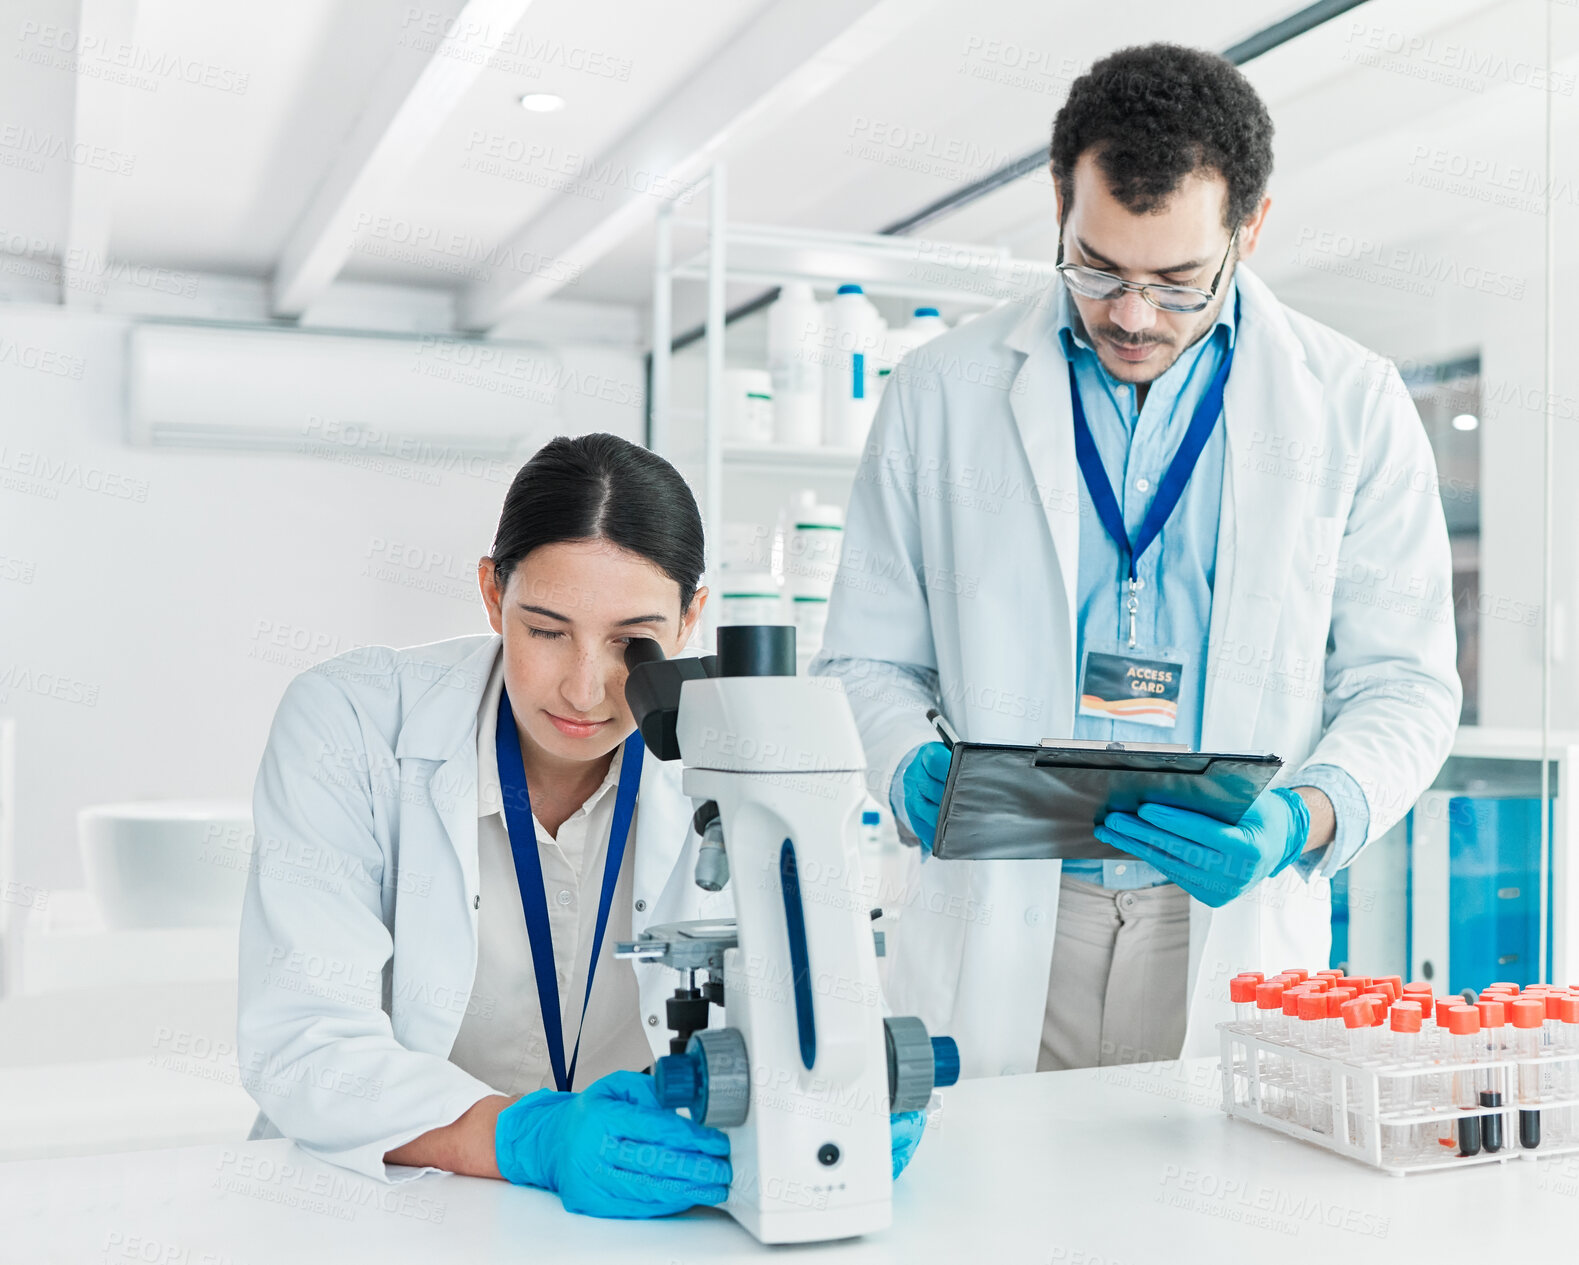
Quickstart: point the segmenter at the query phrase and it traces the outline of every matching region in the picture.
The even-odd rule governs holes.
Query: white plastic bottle
[[[831,595],[842,550],[843,512],[842,507],[817,503],[815,493],[804,489],[787,508],[784,524],[784,547],[782,561],[786,595],[792,600],[803,597],[826,599]]]
[[[887,330],[880,370],[879,399],[907,354],[946,331],[948,327],[935,307],[916,307],[908,325]]]
[[[771,442],[774,428],[771,377],[768,371],[757,369],[737,369],[727,369],[723,376],[724,392],[723,433],[726,443],[765,444]]]
[[[725,567],[719,583],[719,625],[750,624],[774,624],[784,622],[783,604],[777,579],[770,571],[737,571]]]
[[[863,445],[876,410],[880,363],[884,352],[886,325],[859,285],[841,285],[829,308],[830,337],[824,379],[823,441],[826,446],[843,449],[858,449]]]
[[[768,352],[772,394],[773,440],[778,444],[815,447],[822,442],[824,363],[827,353],[827,317],[825,306],[817,302],[809,284],[791,282],[782,287],[779,298],[768,308]]]
[[[887,357],[891,363],[897,365],[906,354],[948,330],[948,326],[935,307],[916,307],[913,312],[911,321],[905,326],[889,330],[887,338]]]

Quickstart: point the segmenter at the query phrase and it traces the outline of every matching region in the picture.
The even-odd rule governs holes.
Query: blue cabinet
[[[1544,973],[1539,969],[1540,801],[1534,798],[1490,798],[1455,796],[1448,801],[1449,871],[1449,982],[1451,989],[1479,988],[1492,981],[1511,981],[1522,986],[1540,981]],[[1549,946],[1546,976],[1551,972]]]

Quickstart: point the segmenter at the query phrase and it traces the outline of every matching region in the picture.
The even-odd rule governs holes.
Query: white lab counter
[[[1200,1061],[967,1082],[942,1093],[942,1110],[895,1193],[895,1226],[863,1240],[773,1251],[840,1261],[964,1261],[979,1265],[1067,1262],[1090,1265],[1326,1261],[1494,1260],[1570,1242],[1579,1204],[1579,1157],[1526,1160],[1398,1179],[1220,1114],[1215,1063]],[[0,1165],[0,1262],[158,1261],[181,1265],[436,1262],[689,1262],[760,1259],[769,1255],[726,1216],[708,1209],[656,1222],[609,1222],[566,1214],[552,1194],[488,1180],[437,1175],[387,1188],[311,1160],[287,1142],[273,1141]]]

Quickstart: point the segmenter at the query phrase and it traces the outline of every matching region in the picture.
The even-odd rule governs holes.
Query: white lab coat
[[[476,967],[479,884],[476,715],[501,638],[483,634],[400,650],[377,647],[350,652],[305,671],[287,687],[270,734],[253,795],[256,861],[248,882],[241,924],[237,1047],[243,1082],[262,1110],[252,1136],[290,1136],[312,1154],[379,1180],[399,1180],[432,1170],[383,1164],[383,1153],[458,1116],[493,1089],[447,1060],[471,997]],[[695,837],[677,762],[666,764],[647,754],[640,779],[634,847],[631,923],[634,935],[653,923],[732,914],[727,892],[711,897],[693,884]],[[663,1002],[677,981],[665,967],[637,968],[643,1023],[655,1056],[669,1051]]]
[[[1224,407],[1227,442],[1201,749],[1278,753],[1286,784],[1304,763],[1334,764],[1354,777],[1368,799],[1370,840],[1398,821],[1447,757],[1459,711],[1449,549],[1429,441],[1394,366],[1333,331],[1284,307],[1246,267],[1238,268],[1243,307]],[[935,698],[968,740],[1029,742],[1073,734],[1080,476],[1074,452],[1066,362],[1057,340],[1055,304],[998,309],[914,351],[886,391],[855,483],[819,671],[844,679],[866,746],[873,792],[884,802],[898,761],[918,744],[937,739],[923,715]],[[1056,861],[926,861],[891,942],[890,1006],[958,1039],[965,1075],[1014,1074],[1035,1070],[1052,961],[1061,866]],[[1192,900],[1186,1057],[1216,1052],[1215,1022],[1231,1016],[1225,983],[1238,970],[1325,966],[1330,948],[1330,888],[1322,868],[1308,883],[1291,868],[1217,911]]]

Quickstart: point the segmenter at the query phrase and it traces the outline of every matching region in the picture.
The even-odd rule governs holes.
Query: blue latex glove
[[[1310,817],[1303,800],[1291,789],[1279,788],[1260,794],[1235,826],[1203,814],[1160,804],[1141,804],[1137,814],[1111,812],[1095,830],[1095,838],[1153,865],[1192,896],[1210,907],[1220,907],[1264,879],[1280,872],[1303,852],[1309,835]]]
[[[891,1144],[892,1170],[893,1179],[897,1180],[910,1161],[919,1145],[925,1128],[925,1115],[923,1111],[914,1110],[891,1114],[892,1140]]]
[[[728,1139],[721,1131],[703,1127],[659,1105],[651,1076],[617,1070],[575,1094],[542,1089],[515,1102],[498,1114],[495,1133],[496,1159],[502,1176],[513,1183],[539,1186],[558,1192],[567,1211],[602,1217],[641,1218],[674,1214],[698,1204],[714,1205],[725,1201],[731,1176]]]
[[[924,855],[930,855],[934,844],[941,802],[951,762],[951,752],[943,743],[934,742],[920,745],[908,756],[901,782],[904,814],[918,838]]]

